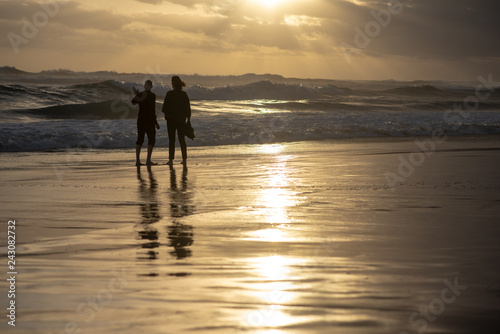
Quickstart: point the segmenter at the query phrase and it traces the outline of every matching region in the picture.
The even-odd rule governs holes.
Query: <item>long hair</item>
[[[172,79],[172,87],[176,90],[182,90],[186,85],[180,78],[179,76],[173,76]]]

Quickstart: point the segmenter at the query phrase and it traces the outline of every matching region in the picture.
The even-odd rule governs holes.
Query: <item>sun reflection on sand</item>
[[[265,145],[261,145],[258,149],[260,152],[270,154],[275,154],[280,153],[283,149],[283,145],[279,144],[269,144]]]
[[[249,232],[250,239],[258,239],[262,241],[273,242],[284,242],[293,240],[293,238],[289,236],[289,234],[285,230],[277,228],[273,228],[269,229],[265,229]]]
[[[284,280],[288,278],[290,273],[290,269],[289,266],[297,263],[299,260],[290,259],[282,256],[276,255],[272,255],[274,256],[263,257],[249,260],[254,264],[255,270],[260,274],[258,275],[268,279],[276,281],[280,280]]]
[[[295,197],[296,193],[290,189],[291,185],[290,177],[291,169],[287,166],[287,162],[292,156],[281,155],[276,157],[275,163],[268,168],[264,187],[257,198],[257,202],[262,209],[258,211],[265,216],[267,222],[274,224],[279,224],[284,226],[289,223],[288,208],[296,205],[297,201]],[[281,150],[281,145],[266,145],[259,148],[268,152],[275,150]]]
[[[250,288],[253,296],[261,306],[244,315],[245,325],[259,329],[261,333],[271,333],[276,334],[283,333],[277,328],[295,323],[296,319],[286,312],[286,305],[292,302],[296,297],[294,279],[298,278],[298,273],[293,268],[306,260],[278,255],[267,256],[247,259],[246,261],[249,265],[253,274],[257,279],[251,283]],[[297,204],[296,194],[293,190],[290,178],[291,170],[287,163],[291,156],[277,154],[282,151],[282,145],[263,145],[258,149],[269,154],[276,154],[273,158],[275,162],[266,167],[266,178],[256,200],[258,209],[255,213],[272,226],[247,233],[250,238],[265,242],[280,243],[294,241],[287,229],[290,223],[289,212],[290,208]]]
[[[244,317],[246,325],[253,327],[279,327],[289,325],[297,321],[291,316],[283,311],[285,305],[291,302],[295,299],[296,295],[293,291],[294,285],[292,281],[296,275],[294,273],[293,267],[303,262],[303,259],[292,258],[275,255],[271,256],[249,259],[247,260],[254,272],[259,278],[251,287],[254,292],[254,296],[258,298],[263,305],[262,307],[247,313]],[[273,331],[268,332],[273,334]],[[275,332],[280,334],[280,331]]]

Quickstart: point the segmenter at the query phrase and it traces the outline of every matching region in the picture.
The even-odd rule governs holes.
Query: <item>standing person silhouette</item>
[[[187,93],[182,90],[186,85],[180,78],[179,76],[172,76],[172,90],[168,91],[165,98],[162,111],[165,115],[167,125],[169,142],[169,158],[168,165],[173,165],[173,161],[175,154],[175,133],[177,132],[182,154],[182,164],[186,167],[187,151],[185,136],[186,121],[189,121],[191,117],[191,111],[189,98]]]
[[[156,129],[160,128],[156,118],[156,95],[151,92],[153,85],[151,80],[147,80],[144,85],[145,91],[139,92],[134,86],[133,89],[135,96],[131,102],[135,105],[139,104],[139,111],[137,120],[138,138],[136,144],[136,166],[140,166],[143,165],[140,160],[140,154],[146,133],[148,137],[148,148],[146,165],[155,165],[157,164],[151,161],[151,157],[155,143]]]

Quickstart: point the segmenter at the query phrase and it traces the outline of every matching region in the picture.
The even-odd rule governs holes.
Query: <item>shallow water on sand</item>
[[[307,333],[496,333],[500,301],[499,272],[500,229],[497,222],[500,211],[499,141],[495,140],[468,140],[447,141],[401,185],[391,190],[382,174],[398,169],[399,159],[413,152],[414,142],[346,141],[199,148],[191,149],[188,171],[180,165],[131,168],[132,151],[65,153],[6,154],[2,160],[2,199],[6,219],[16,219],[18,226],[18,313],[16,329],[1,323],[2,331],[21,333],[256,333],[276,334]],[[155,153],[159,161],[167,155],[162,148]]]

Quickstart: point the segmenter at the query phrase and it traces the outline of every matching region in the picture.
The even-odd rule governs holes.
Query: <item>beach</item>
[[[0,237],[3,271],[7,272],[7,221],[15,221],[16,271],[15,298],[6,299],[9,287],[4,278],[0,284],[2,309],[15,299],[15,328],[4,314],[0,328],[3,333],[264,333],[268,334],[315,333],[498,333],[497,317],[500,311],[500,228],[497,221],[500,213],[500,138],[496,136],[456,136],[431,146],[428,138],[344,139],[251,145],[202,146],[188,148],[188,170],[183,169],[178,158],[172,169],[165,165],[135,168],[133,149],[0,153],[2,221]],[[168,150],[157,148],[152,159],[165,164]]]

